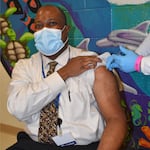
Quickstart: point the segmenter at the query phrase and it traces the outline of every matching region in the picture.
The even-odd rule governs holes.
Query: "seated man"
[[[119,150],[126,135],[126,119],[125,114],[121,108],[118,87],[116,80],[112,73],[107,70],[101,61],[94,52],[92,52],[76,48],[68,45],[68,37],[69,27],[66,22],[66,18],[62,10],[55,6],[49,5],[43,6],[38,10],[35,20],[35,24],[36,32],[34,33],[35,39],[35,45],[39,52],[30,57],[32,58],[20,60],[15,65],[12,75],[12,80],[10,84],[8,102],[8,111],[21,121],[25,122],[27,126],[29,136],[32,138],[27,143],[27,138],[18,137],[18,143],[11,147],[13,149],[32,149],[41,150],[53,149],[51,150],[59,149],[62,145],[61,149],[96,150]],[[49,70],[49,65],[52,61],[55,66]]]

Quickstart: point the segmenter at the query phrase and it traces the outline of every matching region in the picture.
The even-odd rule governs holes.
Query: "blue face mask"
[[[61,50],[64,46],[67,41],[67,39],[64,44],[62,40],[61,41],[62,31],[65,29],[63,28],[62,30],[58,29],[50,28],[43,28],[43,29],[34,33],[34,36],[35,46],[39,52],[40,51],[43,54],[47,56],[50,56],[55,54]]]

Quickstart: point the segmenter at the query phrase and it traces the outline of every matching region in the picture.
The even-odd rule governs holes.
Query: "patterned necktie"
[[[41,110],[40,117],[40,123],[38,136],[39,140],[39,142],[44,143],[52,143],[52,141],[51,137],[56,136],[57,134],[57,125],[58,111],[55,104],[54,105],[54,100],[46,106]],[[55,67],[57,64],[58,63],[54,61],[49,63],[50,67],[48,73],[47,71],[47,76],[48,76],[52,73],[54,72]]]

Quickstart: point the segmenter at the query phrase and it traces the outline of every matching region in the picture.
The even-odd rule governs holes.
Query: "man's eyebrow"
[[[53,18],[49,18],[51,19],[44,20],[44,22],[52,21],[57,22],[59,21]],[[35,19],[35,22],[39,23],[37,22],[43,22],[41,20]]]
[[[53,21],[57,22],[58,21],[54,18],[50,18],[45,21]]]

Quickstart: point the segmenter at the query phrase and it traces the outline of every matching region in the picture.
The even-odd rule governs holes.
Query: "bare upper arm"
[[[123,117],[124,115],[120,102],[120,97],[119,90],[116,78],[115,77],[112,72],[108,71],[103,65],[95,70],[95,74],[94,89],[94,93],[100,110],[104,117],[106,121],[111,118],[118,117],[120,118],[122,114]]]

